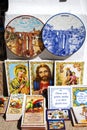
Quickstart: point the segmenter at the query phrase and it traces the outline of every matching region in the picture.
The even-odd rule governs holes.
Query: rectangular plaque
[[[64,87],[59,86],[61,87],[57,86],[50,86],[48,89],[48,108],[51,109],[66,108],[67,109],[71,107],[71,88],[69,86],[67,87],[64,86]]]
[[[87,105],[87,86],[85,85],[79,85],[77,86],[73,86],[72,89],[72,107],[80,106],[85,105]]]

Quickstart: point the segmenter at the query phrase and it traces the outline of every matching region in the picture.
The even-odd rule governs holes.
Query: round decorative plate
[[[9,48],[10,51],[14,54],[21,57],[33,58],[34,57],[41,53],[43,51],[44,47],[41,37],[41,31],[43,27],[44,24],[38,19],[32,16],[26,15],[21,15],[23,16],[19,16],[11,20],[7,25],[5,31],[5,37],[7,48]]]
[[[57,56],[69,56],[71,55],[80,49],[80,48],[83,44],[86,36],[86,30],[84,25],[80,18],[79,18],[76,16],[72,14],[66,13],[60,13],[62,14],[58,14],[51,17],[46,23],[43,28],[42,33],[42,39],[45,46],[49,52]]]

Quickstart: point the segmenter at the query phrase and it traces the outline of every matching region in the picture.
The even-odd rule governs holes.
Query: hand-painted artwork
[[[3,63],[4,62],[0,61],[0,95],[3,95]]]
[[[8,114],[21,114],[22,112],[23,105],[24,95],[20,94],[14,94],[12,95],[11,96],[9,102],[8,108],[7,111]]]
[[[30,92],[29,78],[28,67],[28,61],[22,61],[24,60],[20,61],[15,61],[9,60],[11,61],[7,61],[5,62],[6,70],[6,75],[8,86],[8,93],[11,94],[15,94],[20,93],[25,94],[29,94]]]
[[[46,116],[47,120],[56,120],[60,119],[69,120],[70,119],[69,110],[70,109],[48,109],[46,112],[46,114],[47,118]]]
[[[40,95],[36,96],[32,96],[28,95],[26,96],[25,107],[24,116],[23,120],[23,124],[28,125],[33,125],[31,126],[40,125],[38,126],[43,125],[44,125],[45,121],[45,102],[44,97]]]
[[[71,87],[69,86],[65,87],[67,86],[61,86],[63,87],[59,86],[49,86],[48,89],[48,108],[51,109],[59,109],[57,108],[62,109],[70,109],[71,105]]]
[[[46,91],[48,87],[48,86],[52,86],[53,84],[53,61],[31,61],[30,64],[30,79],[31,77],[30,81],[31,83],[30,84],[32,85],[30,85],[32,88],[31,93],[35,95],[40,94],[41,95],[45,95],[47,91]]]
[[[87,106],[83,105],[78,107],[73,107],[73,112],[75,116],[76,121],[78,124],[87,124]],[[86,126],[87,125],[85,125],[85,126]]]
[[[83,85],[85,86],[81,85],[83,86],[76,86],[72,87],[72,106],[74,107],[81,106],[84,105],[82,106],[87,106],[87,86]]]
[[[61,120],[49,120],[48,123],[48,130],[65,130],[65,123],[63,119],[59,119]]]
[[[84,66],[84,62],[78,61],[80,62],[76,61],[78,62],[57,62],[56,60],[55,65],[55,85],[72,85],[83,84],[83,80]]]
[[[5,37],[7,48],[9,48],[10,51],[17,56],[22,57],[28,58],[32,58],[36,56],[42,52],[44,48],[41,38],[41,31],[44,24],[38,19],[32,16],[24,15],[23,16],[19,16],[11,20],[7,25],[5,31]]]
[[[86,30],[84,25],[80,18],[79,18],[76,16],[72,14],[66,13],[63,13],[55,15],[49,19],[43,28],[42,33],[42,39],[45,46],[49,52],[57,56],[69,56],[73,54],[79,50],[83,44],[85,40],[86,34]]]
[[[7,106],[8,102],[8,99],[10,98],[6,97],[0,96],[0,114],[7,112],[6,111]]]

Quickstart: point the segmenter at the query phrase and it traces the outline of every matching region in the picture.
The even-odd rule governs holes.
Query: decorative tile
[[[62,13],[55,15],[50,18],[46,23],[43,29],[42,34],[42,38],[45,46],[49,52],[57,56],[69,56],[73,54],[79,50],[83,44],[86,36],[86,30],[84,25],[80,18],[72,14],[68,13]]]

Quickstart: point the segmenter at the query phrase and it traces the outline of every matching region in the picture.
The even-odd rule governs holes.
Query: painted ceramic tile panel
[[[6,114],[21,114],[22,113],[23,103],[24,99],[24,95],[22,94],[12,94],[10,98],[9,103]]]
[[[24,60],[25,61],[21,60],[16,60],[18,61],[14,60],[7,60],[5,61],[6,73],[7,82],[8,90],[8,94],[15,94],[19,93],[28,94],[30,93],[29,76],[28,65],[28,61]]]
[[[44,95],[45,94],[48,87],[49,86],[51,85],[52,87],[53,83],[53,61],[48,61],[50,60],[46,61],[42,60],[44,61],[30,61],[30,66],[29,64],[30,68],[30,82],[31,86],[30,84],[31,88],[31,93],[35,95],[39,94]]]
[[[0,114],[5,113],[7,107],[8,99],[10,98],[6,97],[2,97],[4,96],[0,97]]]
[[[74,62],[70,61],[72,62],[55,62],[55,85],[71,85],[82,84],[83,83],[83,79],[84,67],[84,62],[80,61]]]
[[[36,125],[40,125],[38,126],[43,125],[44,125],[45,121],[45,101],[43,97],[44,96],[38,95],[40,96],[32,96],[28,95],[26,96],[25,107],[23,121],[22,123],[27,126],[28,125],[35,126]]]
[[[0,61],[0,95],[3,95],[3,63],[4,62]]]
[[[60,119],[69,120],[70,118],[70,116],[69,109],[48,109],[46,112],[47,120],[55,120]]]
[[[48,20],[43,28],[42,32],[42,36],[43,42],[48,51],[53,54],[57,56],[69,56],[73,54],[79,50],[83,44],[86,36],[86,30],[84,25],[80,18],[72,14],[68,13],[60,13],[62,14],[58,14],[53,16]]]
[[[81,106],[77,107],[73,107],[73,111],[75,116],[75,118],[77,122],[77,123],[86,124],[87,124],[87,106]]]
[[[72,105],[70,104],[72,103],[71,100],[72,96],[71,98],[71,87],[69,86],[61,86],[63,87],[59,86],[48,86],[48,108],[51,109],[59,109],[57,108],[62,109],[70,109]]]
[[[39,19],[35,17],[26,15],[21,15],[23,16],[19,16],[13,19],[7,24],[5,32],[5,36],[7,48],[11,51],[11,53],[15,54],[17,56],[27,58],[32,58],[36,56],[42,52],[44,48],[41,38],[41,31],[44,24]]]
[[[62,120],[49,120],[48,123],[48,130],[65,130],[65,124],[64,120],[60,119]]]
[[[86,85],[78,86],[80,85],[72,87],[72,105],[73,107],[82,106],[87,106],[87,86]]]

